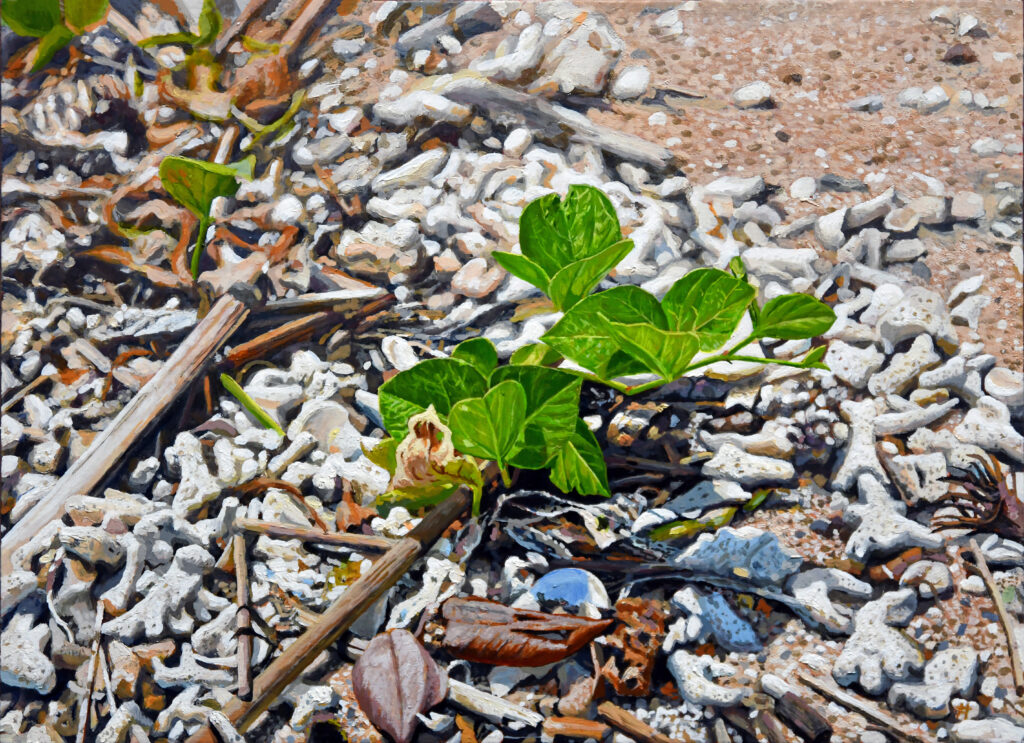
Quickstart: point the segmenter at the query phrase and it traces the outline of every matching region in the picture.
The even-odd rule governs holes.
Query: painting
[[[1024,8],[1010,0],[934,3],[837,0],[3,0],[2,17],[2,397],[0,739],[33,743],[542,743],[1024,742],[1024,290],[1022,264]]]

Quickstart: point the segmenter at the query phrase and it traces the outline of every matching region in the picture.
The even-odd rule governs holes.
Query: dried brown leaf
[[[441,609],[446,623],[441,646],[455,657],[476,662],[506,666],[541,666],[561,660],[575,653],[610,627],[612,620],[597,620],[569,615],[557,615],[508,607],[500,603],[478,598],[449,598]]]
[[[391,736],[398,743],[407,743],[412,740],[418,721],[417,715],[427,711],[445,698],[447,691],[447,675],[434,661],[415,637],[407,630],[398,629],[374,636],[353,668],[352,681],[359,707],[376,727]]]

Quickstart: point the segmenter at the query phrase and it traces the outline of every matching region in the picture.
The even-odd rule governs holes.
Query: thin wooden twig
[[[976,541],[973,537],[970,541],[970,546],[974,554],[977,568],[990,593],[1005,633],[1007,642],[1015,688],[1018,695],[1024,694],[1024,667],[1022,667],[1021,655],[1016,640],[1016,623],[1009,613],[1002,598],[1001,592],[995,582],[983,553]]]
[[[253,645],[250,611],[250,600],[245,535],[235,535],[232,540],[236,585],[236,596],[238,607],[236,617],[237,650],[238,698],[247,702],[252,696],[252,671],[251,664]]]
[[[659,732],[639,719],[631,713],[609,701],[605,701],[598,706],[598,713],[613,727],[639,743],[678,743],[676,740]],[[693,739],[688,736],[684,736],[683,743],[692,743]]]
[[[6,413],[22,399],[40,385],[53,379],[54,375],[39,375],[13,394],[9,399],[5,400],[0,408],[0,413]]]
[[[879,726],[898,739],[915,743],[932,743],[929,739],[917,733],[905,729],[899,721],[870,701],[856,696],[842,689],[829,679],[804,673],[798,672],[797,677],[799,681],[827,699],[835,702],[858,714]]]
[[[593,739],[601,741],[611,737],[611,728],[603,723],[585,718],[553,716],[546,719],[542,726],[542,733],[553,740],[557,737],[582,740]]]
[[[340,532],[325,532],[315,529],[247,518],[238,518],[235,522],[240,529],[280,539],[299,539],[300,541],[343,546],[363,550],[382,552],[389,550],[397,544],[398,540],[369,535]]]
[[[431,511],[409,534],[398,542],[332,604],[316,623],[297,638],[254,680],[252,701],[244,701],[234,696],[223,706],[222,711],[240,732],[245,733],[255,721],[306,668],[324,650],[333,643],[371,606],[393,585],[397,582],[455,520],[468,510],[472,500],[470,488],[463,486]],[[215,743],[215,736],[210,726],[204,726],[188,739],[189,743]]]
[[[628,469],[641,469],[653,472],[681,476],[699,474],[701,467],[701,463],[713,456],[712,452],[701,452],[682,459],[675,463],[629,456],[606,456],[606,466]]]
[[[88,679],[85,687],[79,715],[79,725],[76,738],[76,743],[85,743],[89,726],[90,714],[92,706],[92,695],[95,688],[96,677],[100,660],[100,644],[102,637],[101,631],[104,612],[104,602],[98,602],[96,617],[94,624],[95,637],[93,643]]]

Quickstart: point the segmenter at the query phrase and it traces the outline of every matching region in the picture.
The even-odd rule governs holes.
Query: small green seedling
[[[750,344],[768,339],[810,339],[827,332],[836,318],[829,306],[806,294],[786,294],[759,306],[755,289],[738,257],[729,265],[732,273],[712,268],[697,269],[677,280],[661,300],[637,286],[621,286],[590,294],[601,280],[632,248],[631,241],[623,240],[613,206],[597,188],[576,185],[562,201],[555,195],[543,196],[526,207],[519,223],[522,254],[494,253],[500,265],[541,289],[565,315],[535,344],[516,350],[508,365],[499,365],[496,349],[487,338],[472,338],[456,346],[450,357],[425,360],[385,382],[379,389],[380,412],[390,437],[371,452],[371,459],[395,474],[395,450],[410,431],[410,418],[432,411],[451,432],[451,443],[463,456],[496,462],[508,486],[510,467],[548,471],[552,483],[564,492],[610,496],[605,461],[596,437],[579,416],[579,399],[584,378],[632,395],[668,383],[693,370],[716,362],[743,361],[821,369],[825,346],[813,348],[800,360],[778,360],[739,353]],[[427,486],[407,492],[390,491],[383,500],[422,505],[437,503],[461,483],[474,486],[474,514],[478,510],[480,483],[448,473]],[[655,532],[654,539],[677,538],[726,525],[738,509],[730,509],[708,520],[668,523]],[[655,379],[631,387],[617,378],[641,374],[653,375]],[[746,314],[751,330],[725,350]],[[554,368],[567,359],[590,371]]]
[[[555,193],[538,198],[527,206],[520,219],[520,243],[522,255],[503,252],[493,252],[494,259],[509,272],[536,286],[552,299],[557,310],[568,310],[590,292],[633,248],[633,242],[622,238],[618,219],[612,203],[599,189],[588,186],[572,185],[563,201]]]
[[[210,211],[215,197],[233,197],[239,188],[238,178],[252,179],[255,160],[254,155],[229,165],[222,165],[185,157],[171,156],[161,162],[159,173],[164,189],[176,200],[199,218],[199,233],[191,257],[191,271],[193,278],[198,277],[200,259],[205,246],[206,236],[211,223]]]
[[[109,7],[109,0],[31,0],[4,0],[0,8],[0,19],[13,31],[22,36],[40,38],[31,71],[35,72],[43,68],[57,52],[69,43],[76,36],[97,26],[105,20]]]
[[[243,388],[229,375],[222,373],[220,379],[222,386],[265,428],[276,431],[279,435],[285,435],[283,430],[273,417],[245,392]]]

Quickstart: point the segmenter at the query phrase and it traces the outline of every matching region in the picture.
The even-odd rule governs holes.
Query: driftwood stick
[[[559,737],[573,739],[594,739],[600,741],[610,738],[611,728],[603,723],[585,718],[573,717],[562,717],[556,716],[547,718],[542,726],[542,733],[552,739]]]
[[[398,540],[370,535],[335,532],[325,532],[315,529],[247,518],[237,518],[235,523],[241,529],[279,539],[299,539],[300,541],[343,546],[363,550],[384,552],[395,546]]]
[[[831,739],[833,732],[832,728],[828,721],[805,700],[792,692],[786,692],[775,702],[775,714],[809,743],[826,743]]]
[[[337,6],[336,0],[307,0],[302,10],[296,19],[289,27],[281,41],[281,47],[285,50],[289,57],[296,57],[305,47],[304,41],[309,33],[320,26],[323,18]]]
[[[1001,591],[995,582],[983,553],[976,541],[973,537],[970,542],[970,546],[974,554],[977,569],[990,593],[998,615],[1006,636],[1015,688],[1018,695],[1024,694],[1024,668],[1022,668],[1021,655],[1016,640],[1016,623],[1009,613],[1002,598]]]
[[[237,643],[237,662],[238,684],[237,695],[239,699],[246,701],[252,698],[252,672],[251,663],[253,648],[253,637],[251,628],[249,583],[245,535],[237,535],[232,538],[236,584],[236,596],[238,607],[236,617]]]
[[[674,739],[666,736],[640,720],[631,713],[609,701],[605,701],[598,706],[598,712],[608,723],[612,727],[618,730],[639,743],[679,743]],[[692,743],[692,738],[687,736],[683,738],[684,743]]]
[[[895,718],[870,701],[856,696],[842,689],[831,680],[823,677],[798,672],[797,677],[799,681],[824,697],[841,705],[879,726],[899,740],[908,741],[912,743],[931,743],[930,739],[924,737],[915,732],[909,731]]]
[[[92,696],[95,689],[96,678],[100,662],[100,655],[102,634],[101,630],[104,613],[104,604],[99,602],[94,626],[95,636],[93,644],[87,683],[85,687],[79,714],[79,725],[76,738],[76,743],[84,743],[88,731],[91,711],[93,704]]]
[[[252,701],[244,701],[234,696],[223,706],[222,711],[241,733],[245,733],[253,723],[307,667],[325,649],[333,643],[419,559],[445,530],[469,508],[473,497],[470,488],[463,486],[428,513],[420,523],[375,563],[369,572],[359,578],[324,612],[319,620],[290,645],[254,680]],[[189,743],[216,743],[215,735],[209,726],[204,726],[188,739]]]
[[[251,291],[244,289],[236,297],[229,293],[222,296],[154,376],[93,441],[88,450],[76,461],[38,503],[4,535],[2,546],[2,568],[5,573],[10,571],[13,553],[53,520],[61,517],[66,499],[74,495],[88,495],[110,476],[134,444],[142,438],[168,410],[174,402],[199,376],[213,354],[244,321],[254,300]],[[255,272],[248,278],[250,283],[257,277]]]
[[[365,290],[347,290],[348,298],[343,301],[339,292],[331,292],[331,309],[313,313],[288,322],[231,349],[226,355],[222,368],[237,368],[251,361],[262,358],[275,351],[292,343],[307,340],[319,329],[350,317],[357,322],[388,307],[395,299],[393,294],[381,294],[380,290],[369,288]],[[351,310],[361,305],[360,309],[353,314]]]
[[[762,709],[757,713],[756,720],[756,727],[770,743],[788,743],[788,738],[785,732],[785,727],[779,719],[770,711],[766,709]]]
[[[711,452],[703,452],[681,459],[676,463],[628,456],[606,456],[606,464],[610,467],[617,467],[625,469],[639,469],[651,472],[681,476],[690,475],[695,475],[699,473],[703,462],[713,456]]]

